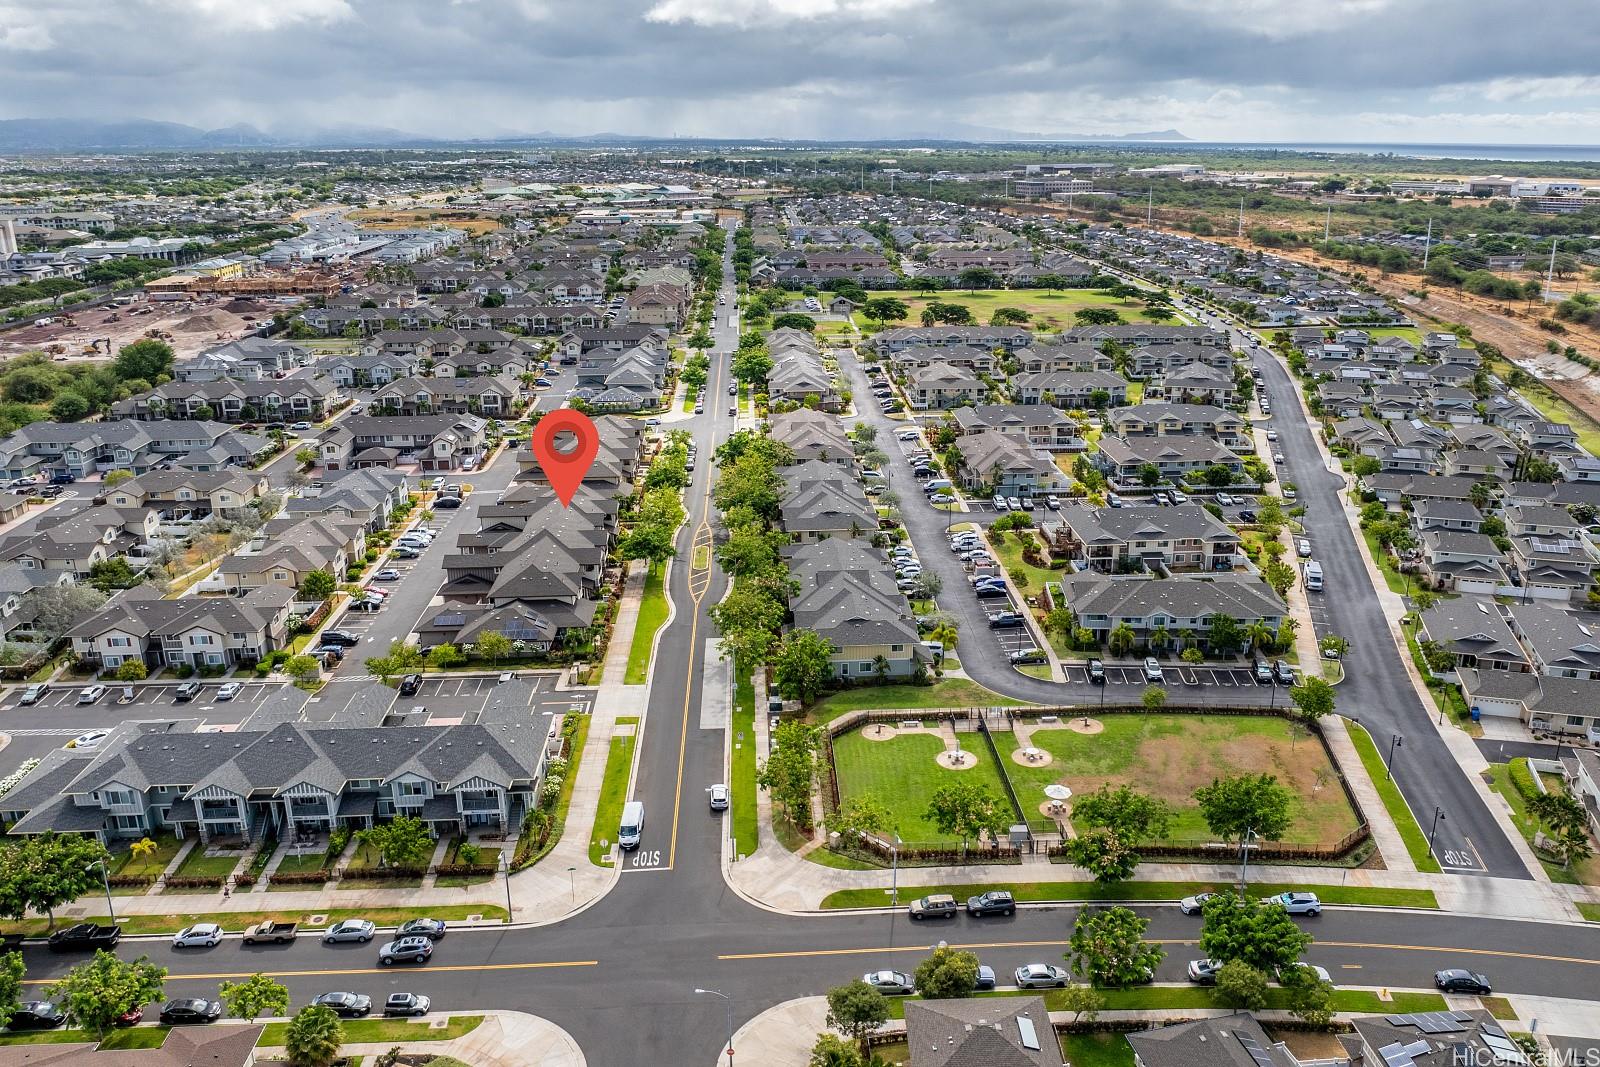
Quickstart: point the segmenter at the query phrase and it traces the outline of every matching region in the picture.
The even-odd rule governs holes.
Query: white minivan
[[[638,801],[632,801],[625,804],[621,818],[618,834],[618,844],[624,851],[634,849],[640,844],[644,819],[644,805]]]

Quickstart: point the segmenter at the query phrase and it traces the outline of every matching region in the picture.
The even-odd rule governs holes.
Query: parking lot
[[[54,717],[52,712],[66,707],[83,707],[87,713],[90,709],[136,708],[142,711],[158,706],[196,711],[209,710],[216,706],[237,708],[239,718],[278,688],[281,682],[242,682],[241,692],[232,701],[217,701],[216,692],[227,680],[199,682],[202,692],[192,700],[179,706],[174,695],[178,683],[133,683],[129,685],[113,682],[100,683],[107,691],[94,705],[78,705],[78,696],[90,683],[57,682],[51,684],[49,690],[37,705],[20,707],[21,687],[15,689],[0,706],[0,711],[26,716],[34,713],[46,720]],[[124,688],[132,688],[133,700],[122,703]],[[132,717],[125,712],[117,715],[118,719]],[[38,725],[52,725],[47,720]]]
[[[1175,685],[1190,686],[1244,687],[1255,688],[1257,684],[1251,671],[1245,668],[1215,667],[1200,667],[1162,662],[1163,681],[1159,684],[1170,687]],[[1108,664],[1104,667],[1107,685],[1128,685],[1142,688],[1148,684],[1141,663],[1116,665]],[[1087,667],[1079,665],[1064,665],[1067,682],[1089,683]]]

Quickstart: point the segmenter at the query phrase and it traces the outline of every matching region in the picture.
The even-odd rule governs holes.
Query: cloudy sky
[[[424,135],[467,137],[539,132],[749,137],[972,136],[979,128],[1051,133],[1116,133],[1173,128],[1200,140],[1533,143],[1600,144],[1600,3],[1584,0],[1517,3],[1504,0],[0,0],[0,118],[153,118],[213,127],[242,123],[285,132],[345,125],[390,127]]]

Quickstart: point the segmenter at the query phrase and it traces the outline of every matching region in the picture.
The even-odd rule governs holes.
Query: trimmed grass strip
[[[451,1040],[469,1034],[483,1022],[484,1016],[478,1015],[451,1016],[443,1028],[428,1026],[428,1020],[388,1019],[363,1019],[342,1021],[345,1044]],[[266,1023],[257,1047],[280,1047],[285,1043],[289,1022]]]
[[[633,759],[635,735],[612,737],[607,759],[601,795],[597,805],[589,849],[589,857],[592,864],[601,867],[611,866],[606,857],[615,841],[622,811],[628,791]]]
[[[1365,728],[1354,722],[1348,722],[1348,729],[1350,738],[1360,757],[1365,770],[1402,838],[1413,861],[1419,871],[1427,873],[1441,873],[1441,867],[1428,850],[1427,840],[1395,782],[1386,776],[1386,768],[1372,739]]]
[[[757,751],[755,724],[755,693],[752,678],[743,668],[736,666],[735,704],[732,721],[730,798],[736,856],[743,857],[753,854],[759,846],[758,816]]]
[[[963,679],[949,679],[930,686],[904,685],[868,686],[843,691],[824,698],[812,708],[810,717],[813,722],[826,722],[848,711],[863,709],[919,709],[952,707],[1027,706],[1028,702],[1005,697],[969,680]]]
[[[631,646],[625,676],[625,684],[636,685],[646,683],[656,633],[666,621],[669,609],[664,587],[664,564],[653,564],[648,571]]]

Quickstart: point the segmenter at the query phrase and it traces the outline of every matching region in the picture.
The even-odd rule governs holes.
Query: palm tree
[[[1149,645],[1152,650],[1160,650],[1165,648],[1169,642],[1170,636],[1168,629],[1164,626],[1157,626],[1150,631],[1149,638]]]
[[[285,1045],[290,1063],[298,1067],[329,1067],[339,1058],[344,1035],[339,1018],[332,1009],[318,1005],[308,1005],[297,1013],[288,1025],[285,1037]]]
[[[1245,632],[1250,648],[1259,649],[1270,643],[1274,635],[1272,630],[1262,622],[1258,620],[1245,627]]]
[[[1179,631],[1178,638],[1180,646],[1180,650],[1195,646],[1197,641],[1197,633],[1192,629],[1185,628]]]
[[[1131,650],[1135,642],[1136,637],[1132,627],[1125,623],[1120,623],[1108,634],[1107,645],[1113,655],[1124,656]]]

